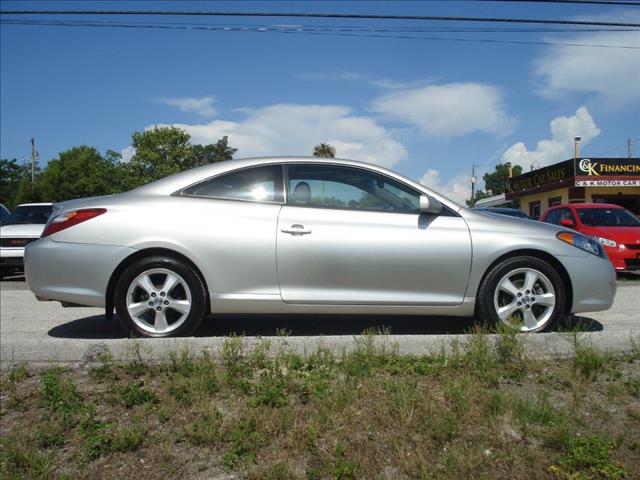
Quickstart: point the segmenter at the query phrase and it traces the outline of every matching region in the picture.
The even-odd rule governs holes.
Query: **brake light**
[[[92,209],[83,209],[72,211],[53,217],[47,224],[41,236],[43,238],[98,216],[104,214],[107,210],[103,208],[94,208]]]

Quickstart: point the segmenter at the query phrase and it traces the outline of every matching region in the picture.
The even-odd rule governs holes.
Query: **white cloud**
[[[441,180],[439,171],[435,169],[429,169],[419,180],[420,183],[465,206],[465,200],[469,199],[471,195],[471,189],[470,176],[462,173],[455,176],[446,181]]]
[[[590,92],[595,94],[610,107],[622,106],[626,103],[640,99],[640,50],[617,48],[595,48],[560,46],[554,46],[544,55],[536,60],[534,70],[539,86],[538,90],[541,95],[553,98],[571,92]],[[597,32],[563,40],[571,43],[617,45],[640,47],[640,32]]]
[[[498,88],[489,85],[476,83],[449,83],[395,91],[375,99],[372,103],[372,110],[394,119],[417,126],[426,134],[431,136],[450,137],[462,136],[477,131],[496,134],[508,134],[512,129],[515,121],[507,115],[504,108],[502,94]]]
[[[121,159],[122,162],[129,162],[136,152],[135,148],[132,146],[127,146],[120,151]]]
[[[582,106],[572,116],[568,117],[563,116],[554,118],[550,123],[551,139],[540,140],[535,150],[528,150],[524,143],[519,142],[508,148],[502,156],[502,162],[509,162],[523,166],[524,171],[528,171],[532,165],[537,168],[574,157],[574,136],[582,136],[581,146],[583,150],[591,141],[599,135],[601,131],[596,125],[591,115],[586,107]]]
[[[204,124],[174,124],[173,126],[186,130],[192,137],[192,142],[204,144],[213,143],[225,135],[229,137],[229,144],[238,150],[237,157],[279,155],[311,155],[313,146],[321,142],[328,142],[337,148],[337,156],[375,163],[383,166],[390,167],[407,156],[405,147],[393,139],[389,131],[370,118],[355,115],[347,106],[329,105],[275,104],[264,108],[239,110],[246,115],[242,121],[217,120]]]
[[[211,96],[206,96],[198,98],[192,97],[166,98],[157,99],[156,102],[175,107],[184,112],[192,112],[205,117],[211,117],[215,115],[216,111],[214,107],[215,97]]]

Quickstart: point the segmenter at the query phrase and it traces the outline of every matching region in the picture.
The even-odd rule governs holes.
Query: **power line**
[[[568,4],[591,4],[595,5],[634,6],[640,6],[640,1],[624,1],[602,0],[452,0],[455,1],[488,2],[495,3],[535,3]]]
[[[358,14],[325,13],[275,12],[222,12],[200,11],[154,11],[124,10],[10,10],[8,11],[0,11],[1,15],[143,15],[166,16],[203,16],[226,17],[276,17],[299,18],[328,18],[351,19],[390,20],[440,21],[475,22],[502,23],[541,24],[623,27],[640,27],[639,23],[615,22],[603,22],[553,19],[534,19],[486,17],[444,16],[400,15]]]
[[[505,40],[481,38],[446,37],[403,35],[397,33],[420,33],[413,31],[394,30],[360,27],[355,29],[340,27],[335,28],[323,27],[312,27],[297,25],[293,26],[277,25],[272,26],[256,25],[225,25],[189,24],[161,24],[139,23],[104,22],[103,21],[41,20],[2,19],[0,23],[11,25],[38,26],[118,28],[136,28],[168,30],[192,30],[226,32],[271,33],[303,35],[354,37],[411,40],[444,41],[475,43],[497,43],[523,45],[549,45],[640,50],[640,46],[619,45],[567,42],[561,42],[526,40]],[[453,29],[449,30],[441,29],[435,33],[453,33],[459,31],[469,31],[461,29]],[[633,30],[609,29],[597,31],[637,31]],[[494,33],[508,33],[497,30]],[[472,32],[482,32],[482,30],[472,30]]]

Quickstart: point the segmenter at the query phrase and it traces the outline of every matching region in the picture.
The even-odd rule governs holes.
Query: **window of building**
[[[552,207],[558,205],[560,205],[562,202],[562,198],[560,197],[553,197],[548,199],[548,207]]]
[[[541,213],[540,208],[540,201],[536,201],[532,202],[529,202],[529,216],[534,219],[538,219]]]

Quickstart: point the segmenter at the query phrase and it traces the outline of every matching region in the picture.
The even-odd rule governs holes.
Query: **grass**
[[[504,329],[493,343],[483,330],[476,329],[467,341],[433,355],[414,356],[400,355],[384,339],[388,331],[371,330],[358,337],[356,348],[336,356],[324,348],[303,356],[288,350],[283,342],[259,341],[249,349],[241,337],[230,337],[216,357],[206,352],[176,351],[161,363],[148,363],[140,344],[135,344],[125,363],[104,357],[91,368],[28,370],[24,365],[2,372],[0,387],[0,478],[175,478],[240,476],[247,479],[508,478],[605,479],[640,478],[640,352],[621,356],[606,354],[576,340],[574,358],[561,360],[538,360],[526,357],[522,343],[527,337]]]

